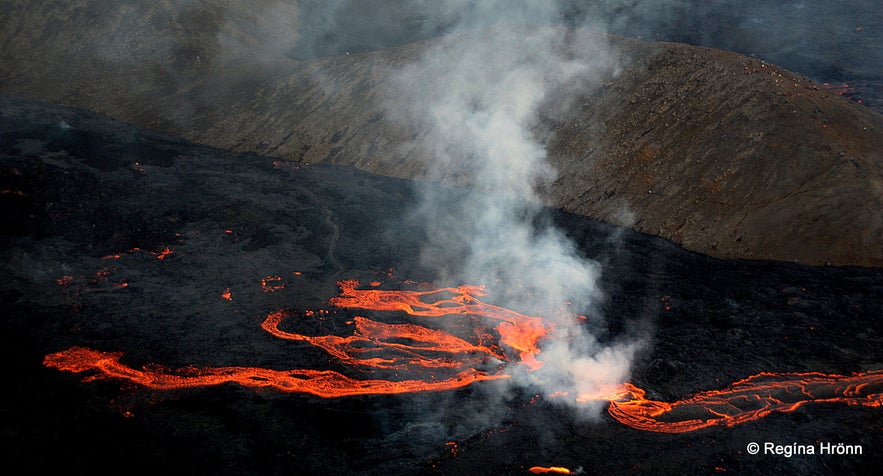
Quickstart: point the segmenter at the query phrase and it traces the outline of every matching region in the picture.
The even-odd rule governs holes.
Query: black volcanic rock
[[[816,83],[756,57],[672,43],[650,43],[613,37],[606,39],[622,70],[599,87],[561,104],[552,96],[535,132],[544,141],[560,179],[546,190],[550,204],[577,213],[671,239],[690,249],[723,258],[772,259],[814,264],[880,266],[883,225],[880,221],[883,144],[883,116]],[[23,2],[10,11],[0,33],[5,60],[0,65],[0,92],[97,111],[118,119],[227,150],[258,153],[304,163],[329,162],[402,178],[421,177],[432,156],[413,142],[424,131],[393,119],[386,107],[398,94],[389,82],[398,69],[424,54],[439,38],[402,45],[408,38],[424,38],[446,32],[456,17],[422,17],[397,8],[402,22],[430,22],[358,49],[359,55],[336,50],[353,39],[329,39],[326,51],[300,54],[290,48],[311,46],[344,25],[334,6],[266,1],[249,8],[231,0],[210,5],[130,2]],[[734,48],[753,28],[768,32],[769,25],[750,26],[754,20],[800,18],[794,11],[776,16],[753,2],[725,12],[703,4],[697,11],[718,19],[719,32],[697,20],[658,24],[681,15],[691,2],[665,2],[616,13],[624,22],[611,22],[612,32],[640,35],[652,30],[665,33],[656,36]],[[855,66],[839,79],[875,81],[879,35],[874,28],[822,33],[821,25],[841,27],[853,17],[846,14],[836,22],[815,18],[800,25],[817,25],[824,48],[801,54],[800,49],[776,49],[771,57],[795,66],[812,63],[813,78],[843,50]],[[572,21],[606,10],[610,5],[573,2]],[[364,19],[387,15],[394,1],[365,14]],[[481,41],[481,34],[464,32],[462,41]],[[292,58],[311,58],[336,52],[341,54],[304,61]],[[754,42],[755,50],[775,47]],[[833,16],[832,6],[817,10]]]
[[[785,474],[856,474],[876,469],[883,414],[879,408],[855,408],[836,404],[810,405],[731,428],[713,428],[680,435],[647,433],[624,426],[604,415],[590,421],[524,388],[493,399],[494,383],[479,384],[449,392],[327,399],[226,385],[178,391],[152,391],[117,381],[80,382],[80,376],[42,367],[43,356],[76,345],[123,353],[128,366],[253,365],[274,368],[334,368],[339,365],[318,349],[273,338],[258,326],[267,313],[284,307],[299,312],[327,307],[338,279],[378,280],[393,288],[398,281],[438,279],[417,260],[424,238],[422,225],[407,218],[417,184],[328,164],[302,166],[262,156],[224,152],[124,125],[84,111],[5,98],[0,101],[3,131],[0,153],[0,204],[8,214],[0,238],[0,341],[7,377],[1,400],[0,445],[21,465],[37,470],[63,463],[69,473],[107,474],[134,467],[147,471],[182,471],[197,474],[526,474],[530,466],[563,466],[603,474],[727,472],[756,473],[772,469]],[[639,335],[648,343],[635,364],[632,381],[668,402],[764,371],[813,371],[842,373],[883,368],[883,275],[879,268],[815,267],[768,261],[721,260],[686,251],[671,242],[551,209],[548,215],[574,239],[581,253],[602,263],[603,320],[592,320],[600,340]],[[864,445],[864,456],[751,457],[744,452],[747,442],[811,443],[816,440]],[[354,315],[341,309],[315,325],[318,333]],[[265,293],[260,279],[277,275],[284,287]],[[221,298],[227,288],[233,300]]]

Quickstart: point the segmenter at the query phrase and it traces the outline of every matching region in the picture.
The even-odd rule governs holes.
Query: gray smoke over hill
[[[415,213],[426,223],[428,240],[422,254],[423,262],[449,281],[486,285],[501,305],[551,318],[563,305],[572,313],[594,313],[603,294],[597,284],[601,266],[578,253],[573,243],[544,217],[540,189],[556,181],[556,171],[548,161],[545,146],[536,132],[542,106],[554,110],[556,104],[567,104],[616,72],[617,65],[610,55],[606,36],[586,30],[569,30],[547,25],[561,14],[552,4],[545,2],[448,2],[451,11],[462,12],[464,21],[457,33],[449,34],[422,51],[420,57],[393,73],[391,101],[384,105],[394,119],[417,127],[420,132],[410,143],[430,157],[425,178],[435,182],[467,184],[460,194],[429,186],[420,190],[422,201]],[[601,387],[622,383],[627,376],[632,350],[630,346],[603,347],[578,325],[574,316],[558,317],[554,334],[544,343],[542,371],[515,372],[517,384],[538,385],[543,392],[598,393]]]
[[[879,88],[883,60],[878,47],[881,38],[879,4],[874,0],[850,1],[848,7],[838,2],[814,0],[715,2],[691,0],[558,0],[553,2],[538,2],[548,7],[543,14],[525,19],[534,24],[552,24],[580,26],[590,22],[604,25],[608,33],[654,41],[671,41],[735,51],[773,63],[808,76],[819,82],[848,82],[865,104],[879,111],[883,109],[883,104],[875,90]],[[507,15],[483,15],[481,11],[493,11],[484,2],[454,1],[351,0],[317,1],[308,0],[297,2],[304,20],[297,42],[289,51],[290,56],[300,59],[359,52],[399,45],[461,31],[465,28],[493,24]]]
[[[728,8],[729,2],[667,1],[579,1],[511,3],[372,0],[224,2],[46,1],[10,2],[0,17],[0,93],[97,111],[123,121],[228,150],[256,153],[304,163],[328,162],[401,178],[427,177],[426,164],[437,162],[426,127],[433,126],[424,118],[396,118],[388,97],[407,96],[408,89],[395,87],[404,67],[448,47],[471,53],[473,47],[452,45],[451,39],[490,41],[492,32],[523,26],[512,41],[529,40],[534,33],[568,25],[627,36],[723,47],[752,54],[755,58],[681,44],[610,38],[620,68],[592,72],[608,76],[599,83],[550,79],[530,132],[558,170],[558,180],[536,178],[549,205],[670,239],[692,250],[723,258],[772,259],[814,264],[878,266],[880,262],[880,217],[868,211],[881,202],[878,182],[882,116],[870,110],[879,104],[880,38],[874,1],[851,2],[849,11],[819,0],[783,3],[774,8],[758,0]],[[577,64],[586,55],[575,36],[559,43],[570,50],[554,54]],[[795,70],[817,72],[816,79],[851,82],[825,86],[766,62],[781,59]],[[488,68],[519,58],[495,58],[491,51]],[[509,55],[510,43],[497,49]]]

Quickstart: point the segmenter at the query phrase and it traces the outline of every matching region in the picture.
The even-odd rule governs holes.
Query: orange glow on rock
[[[261,279],[261,286],[264,292],[268,293],[277,291],[285,288],[285,284],[282,282],[282,278],[279,276],[268,276]]]
[[[331,299],[330,303],[338,307],[383,311],[400,311],[412,316],[439,317],[449,315],[466,315],[483,317],[498,322],[496,329],[500,335],[500,343],[514,349],[518,354],[521,363],[533,370],[543,367],[536,357],[540,352],[538,342],[550,332],[551,326],[542,318],[524,315],[508,309],[484,303],[477,298],[485,295],[483,286],[463,286],[443,288],[426,291],[399,291],[368,289],[355,289],[359,282],[352,279],[338,282],[341,289],[341,296]],[[428,302],[435,295],[438,299]]]
[[[625,425],[641,430],[666,433],[682,433],[715,426],[733,426],[765,417],[775,412],[790,412],[808,403],[841,403],[854,406],[883,407],[883,369],[847,375],[812,373],[761,373],[736,382],[724,389],[701,392],[689,398],[670,403],[647,399],[645,390],[627,383],[606,394],[593,396],[580,396],[576,401],[609,400],[608,413]]]
[[[457,456],[459,452],[459,447],[456,441],[450,441],[445,443],[445,444],[448,449],[448,450],[452,456]]]
[[[261,325],[262,329],[280,339],[306,343],[321,349],[355,373],[373,377],[360,378],[329,370],[301,369],[279,370],[244,366],[167,368],[153,364],[137,369],[121,362],[122,352],[106,352],[78,347],[45,356],[44,365],[71,372],[93,372],[83,380],[124,379],[152,389],[168,390],[233,383],[256,388],[273,388],[285,392],[300,392],[327,398],[377,394],[396,394],[457,389],[475,382],[509,378],[505,364],[524,365],[530,371],[541,368],[539,343],[554,329],[546,320],[482,302],[479,298],[485,295],[482,286],[447,287],[425,291],[360,289],[356,280],[339,281],[341,293],[329,302],[339,308],[406,314],[410,322],[388,323],[361,316],[345,317],[334,325],[351,327],[349,335],[304,335],[285,328],[296,320],[291,311],[281,310],[268,314]],[[705,391],[688,398],[670,403],[648,399],[644,390],[630,383],[608,387],[592,395],[578,395],[575,402],[609,401],[608,414],[623,424],[639,430],[666,433],[684,433],[715,426],[732,426],[759,419],[775,412],[790,412],[808,403],[841,403],[854,406],[883,407],[883,369],[845,375],[814,373],[761,373],[736,382],[723,389]],[[298,318],[333,321],[334,315],[327,310],[305,310]],[[279,277],[268,277],[261,281],[266,292],[284,287]],[[532,472],[571,474],[566,467],[533,467]],[[549,392],[549,397],[568,398],[567,391]],[[428,326],[443,318],[444,325]],[[228,299],[229,288],[221,296]]]
[[[210,368],[188,367],[174,370],[153,366],[136,370],[120,362],[122,352],[104,352],[81,347],[74,347],[62,352],[48,355],[44,360],[44,365],[72,372],[97,371],[98,374],[84,378],[86,382],[108,378],[125,379],[154,390],[172,390],[235,383],[252,388],[274,388],[280,391],[306,393],[328,398],[372,394],[393,394],[445,390],[461,387],[476,381],[502,378],[484,375],[477,371],[466,371],[456,379],[437,382],[429,382],[422,380],[362,380],[351,378],[335,371],[302,369],[278,370],[255,367],[214,367]]]
[[[96,371],[85,380],[108,378],[123,378],[152,389],[165,390],[213,385],[234,382],[247,387],[270,387],[287,392],[302,392],[328,398],[370,394],[392,394],[456,389],[480,381],[508,378],[500,364],[510,361],[500,347],[471,342],[446,331],[410,323],[389,324],[358,316],[346,322],[354,327],[353,334],[345,337],[335,335],[309,336],[283,330],[280,325],[291,315],[286,310],[269,313],[261,327],[280,339],[305,342],[324,350],[343,364],[372,371],[386,371],[416,377],[399,380],[385,379],[357,379],[335,371],[305,369],[277,370],[249,367],[192,367],[173,369],[152,365],[137,369],[120,362],[121,352],[105,352],[79,347],[49,355],[44,360],[45,365],[72,372]],[[437,317],[485,317],[498,322],[500,342],[512,349],[521,357],[521,363],[533,368],[539,365],[535,358],[538,352],[537,341],[549,331],[540,318],[525,316],[507,309],[482,303],[476,296],[483,295],[481,286],[465,286],[420,292],[408,291],[358,290],[356,281],[340,281],[341,296],[330,301],[337,307],[402,312],[414,316]],[[281,288],[278,276],[261,280],[265,291]],[[328,311],[304,311],[305,316],[323,320]]]
[[[230,288],[224,288],[226,289],[222,292],[221,297],[226,300],[231,301],[233,300],[232,293]]]
[[[174,253],[174,251],[168,247],[165,247],[164,249],[158,252],[151,252],[157,259],[162,260],[166,258]]]
[[[534,466],[529,469],[530,472],[534,474],[563,474],[568,475],[572,473],[568,468],[564,467],[556,466],[548,467]]]

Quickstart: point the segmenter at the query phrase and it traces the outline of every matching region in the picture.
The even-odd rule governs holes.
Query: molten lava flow
[[[304,341],[321,348],[345,364],[366,366],[380,369],[415,370],[438,368],[456,368],[477,366],[489,356],[502,360],[502,356],[495,354],[488,348],[472,344],[447,332],[410,324],[388,324],[361,317],[354,317],[355,329],[353,336],[343,337],[330,335],[313,337],[282,331],[278,326],[287,315],[283,310],[270,314],[262,324],[262,328],[278,337],[289,340]],[[427,353],[437,353],[443,357],[434,358],[423,355]],[[377,357],[366,357],[371,355],[380,355]]]
[[[567,475],[572,474],[568,468],[556,466],[548,467],[533,466],[528,470],[534,474],[563,474]]]
[[[496,328],[500,335],[500,343],[510,347],[518,353],[521,363],[533,370],[540,368],[543,364],[535,358],[540,353],[538,342],[550,332],[550,326],[542,318],[524,315],[508,309],[483,303],[476,297],[485,295],[483,286],[460,286],[453,288],[444,288],[427,291],[399,291],[368,289],[357,289],[358,280],[346,280],[338,283],[342,289],[341,296],[330,299],[333,305],[344,308],[352,308],[379,311],[401,311],[413,316],[438,317],[450,315],[469,315],[485,317],[499,322]],[[452,297],[438,299],[428,304],[423,299],[450,294]]]
[[[373,371],[394,371],[422,377],[402,380],[382,379],[355,379],[336,371],[303,369],[279,370],[250,367],[190,367],[172,370],[156,366],[135,369],[120,362],[123,353],[112,353],[77,347],[46,356],[44,365],[72,372],[97,371],[89,380],[104,378],[122,378],[156,390],[205,386],[233,382],[250,387],[271,387],[288,392],[303,392],[325,397],[338,397],[367,394],[388,394],[455,389],[480,381],[508,378],[499,365],[492,371],[478,370],[489,363],[511,361],[506,355],[505,348],[511,348],[519,355],[521,363],[533,369],[541,365],[536,359],[539,349],[536,343],[550,331],[541,319],[483,303],[476,297],[483,295],[481,287],[465,286],[420,292],[412,291],[358,290],[356,281],[341,281],[341,297],[330,300],[337,307],[387,311],[400,311],[412,316],[468,318],[483,317],[496,321],[499,345],[483,342],[489,334],[481,333],[475,344],[446,331],[409,323],[391,324],[356,316],[351,322],[355,327],[352,335],[345,337],[333,335],[309,336],[284,330],[279,327],[290,314],[287,310],[270,313],[261,325],[264,330],[282,339],[305,342],[320,348],[344,364]],[[262,281],[263,290],[280,288],[281,278],[271,276]],[[306,316],[327,315],[327,311],[307,311]]]
[[[174,252],[171,248],[167,247],[164,247],[164,249],[160,251],[156,252],[151,252],[157,259],[162,260],[173,254],[174,254]]]
[[[221,297],[226,300],[231,301],[233,300],[231,289],[228,287],[221,293]]]
[[[322,397],[340,397],[369,394],[393,394],[445,390],[461,387],[476,381],[505,377],[486,375],[474,370],[465,371],[457,378],[444,381],[429,382],[422,380],[359,380],[348,377],[338,372],[305,369],[277,370],[255,367],[190,367],[174,370],[154,366],[138,370],[121,363],[122,352],[103,352],[81,347],[74,347],[65,351],[45,356],[44,365],[72,372],[94,370],[100,373],[83,380],[90,381],[106,378],[125,379],[152,389],[169,390],[235,383],[248,387],[273,388],[286,392],[308,393]]]
[[[154,365],[136,369],[121,363],[122,352],[105,352],[78,347],[46,356],[43,364],[70,372],[96,371],[87,380],[106,378],[126,379],[153,389],[171,389],[215,385],[232,382],[249,387],[270,387],[287,392],[301,392],[328,398],[370,394],[394,394],[455,389],[480,381],[509,378],[502,363],[521,364],[533,371],[541,367],[539,342],[553,330],[545,320],[482,302],[483,286],[460,286],[421,291],[375,289],[359,289],[357,280],[340,281],[341,294],[329,301],[338,308],[405,313],[415,322],[387,323],[359,316],[339,324],[353,327],[350,336],[327,335],[311,336],[284,330],[283,325],[291,320],[291,312],[282,310],[268,314],[260,327],[280,339],[305,343],[320,348],[341,364],[384,378],[357,379],[336,371],[305,369],[280,370],[252,367],[192,367],[169,369]],[[771,413],[792,411],[807,403],[841,403],[858,406],[883,407],[883,369],[849,375],[829,375],[818,373],[762,373],[736,382],[722,390],[706,391],[686,399],[670,403],[647,399],[645,391],[627,382],[593,395],[579,395],[575,401],[609,400],[608,414],[627,426],[652,432],[679,433],[715,426],[731,426],[765,417]],[[469,327],[473,334],[465,335],[421,324],[446,317],[448,329]],[[270,276],[261,281],[263,290],[270,292],[284,287],[280,277]],[[330,315],[328,310],[303,311],[304,318],[323,321]],[[565,474],[566,467],[533,467],[530,471]],[[567,398],[568,392],[550,392],[549,397]],[[69,285],[70,279],[59,279],[60,285]],[[228,300],[229,289],[221,296]]]
[[[761,373],[736,382],[725,389],[701,392],[690,398],[670,403],[646,399],[644,390],[627,383],[606,395],[582,396],[577,401],[600,400],[610,400],[608,411],[615,419],[628,426],[641,430],[669,433],[683,433],[714,426],[732,426],[762,418],[774,412],[790,412],[807,403],[841,403],[849,405],[873,407],[883,407],[883,370],[877,370],[849,375],[838,375],[815,373]]]
[[[285,288],[285,284],[281,282],[283,281],[281,276],[268,276],[261,279],[261,286],[264,292],[269,293],[278,291]]]

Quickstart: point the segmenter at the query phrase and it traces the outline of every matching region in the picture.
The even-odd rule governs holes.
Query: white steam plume
[[[482,2],[480,7],[472,2],[450,0],[451,7],[458,7],[465,26],[429,45],[419,59],[400,71],[394,84],[397,102],[389,107],[422,132],[415,140],[431,159],[427,179],[467,184],[461,191],[427,186],[419,212],[427,224],[429,241],[423,253],[423,259],[446,279],[485,285],[493,292],[497,303],[552,318],[552,311],[569,302],[580,312],[593,311],[602,294],[598,287],[599,265],[579,255],[574,243],[559,230],[544,221],[541,195],[538,188],[555,180],[555,172],[537,135],[541,109],[560,109],[616,69],[603,36],[551,26],[558,14],[551,2]],[[557,332],[546,341],[541,357],[545,368],[535,372],[515,372],[515,383],[536,387],[547,393],[567,391],[573,396],[596,393],[627,378],[633,347],[625,345],[613,347],[603,346],[573,320],[560,319]]]

